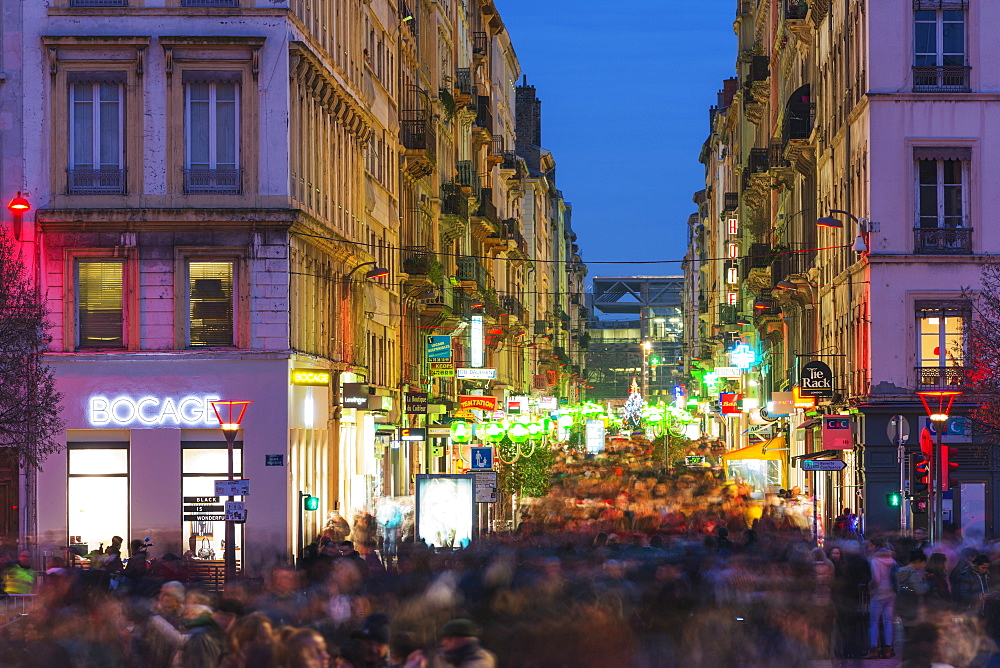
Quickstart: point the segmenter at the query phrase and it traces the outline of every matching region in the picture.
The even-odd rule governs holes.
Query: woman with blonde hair
[[[219,661],[219,668],[277,668],[277,646],[271,621],[268,617],[260,613],[253,613],[236,621],[227,635],[224,652]]]
[[[305,628],[287,630],[283,642],[283,657],[282,668],[326,668],[331,665],[331,656],[327,649],[326,642],[322,635],[313,629]]]

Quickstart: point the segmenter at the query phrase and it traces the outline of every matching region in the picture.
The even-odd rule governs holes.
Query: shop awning
[[[750,459],[776,461],[784,460],[786,456],[783,451],[787,451],[786,441],[784,436],[779,436],[760,443],[754,444],[744,448],[727,453],[721,457],[725,460],[739,460]]]

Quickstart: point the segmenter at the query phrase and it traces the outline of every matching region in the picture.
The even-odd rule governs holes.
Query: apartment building
[[[699,324],[689,341],[706,403],[725,391],[751,400],[741,412],[710,410],[705,429],[735,450],[779,438],[789,445],[769,481],[772,487],[798,485],[817,496],[822,517],[831,518],[845,505],[861,512],[869,532],[927,522],[924,514],[888,505],[886,495],[900,490],[909,454],[917,449],[921,430],[935,432],[917,391],[963,389],[965,369],[963,331],[972,311],[964,289],[979,286],[981,267],[1000,246],[1000,238],[983,221],[996,194],[987,187],[992,144],[1000,122],[991,28],[1000,20],[1000,7],[975,0],[787,0],[775,3],[742,0],[736,3],[737,77],[726,81],[710,114],[711,130],[701,155],[707,179],[692,230],[689,258],[697,267]],[[959,395],[943,436],[957,464],[944,499],[944,519],[975,535],[995,535],[997,467],[987,441],[963,415],[976,397]],[[811,457],[843,459],[843,472],[804,473],[798,461]],[[890,419],[904,416],[911,434],[901,463]],[[746,342],[755,356],[752,364],[733,373],[732,351]],[[823,416],[837,416],[851,438],[832,438]],[[803,378],[817,369],[826,386],[812,391]]]
[[[412,495],[412,473],[461,469],[460,452],[398,441],[399,428],[425,426],[449,414],[461,394],[529,395],[533,378],[552,367],[529,354],[525,288],[534,270],[566,283],[567,266],[585,272],[577,252],[535,268],[521,217],[527,167],[516,151],[515,88],[521,69],[493,2],[358,0],[60,0],[49,3],[4,3],[5,58],[5,68],[20,68],[6,81],[0,113],[22,118],[23,136],[3,143],[4,189],[23,192],[33,206],[16,240],[49,308],[51,342],[47,355],[62,393],[66,451],[48,459],[34,487],[21,486],[18,531],[24,541],[95,547],[113,536],[151,537],[158,551],[180,553],[204,544],[218,555],[233,547],[243,568],[252,569],[293,552],[320,529],[334,509],[349,517],[383,497]],[[234,473],[250,481],[247,522],[239,526],[234,546],[222,545],[222,521],[195,518],[191,500],[214,496],[213,480],[228,477],[228,452],[212,401],[249,401],[235,445]],[[433,374],[427,356],[427,335],[450,336],[453,366],[497,369],[491,381]],[[428,393],[431,415],[407,414],[407,393]],[[317,511],[303,513],[302,496],[318,497]],[[568,384],[568,369],[556,372],[556,381]]]

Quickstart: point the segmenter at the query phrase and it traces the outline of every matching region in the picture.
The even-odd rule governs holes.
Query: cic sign
[[[87,421],[91,427],[126,426],[134,428],[219,426],[210,402],[219,400],[221,396],[213,394],[189,395],[177,398],[148,396],[134,397],[123,395],[112,398],[102,395],[92,395],[87,402]]]

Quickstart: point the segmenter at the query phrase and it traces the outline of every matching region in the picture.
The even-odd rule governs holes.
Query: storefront
[[[244,498],[248,511],[246,523],[237,525],[236,552],[240,566],[253,570],[287,557],[296,541],[298,492],[305,491],[320,498],[320,512],[308,521],[307,536],[333,508],[332,483],[335,477],[328,426],[329,384],[320,382],[330,374],[322,370],[301,385],[288,358],[207,360],[184,354],[102,357],[91,360],[54,357],[51,361],[63,400],[65,450],[50,456],[37,476],[37,528],[43,550],[52,552],[73,544],[82,553],[109,545],[115,535],[129,540],[150,538],[152,555],[192,553],[198,558],[222,559],[224,530],[221,507],[227,498],[215,498],[215,481],[228,478],[228,448],[211,403],[215,400],[250,400],[232,454],[235,477],[250,480],[249,494]]]

